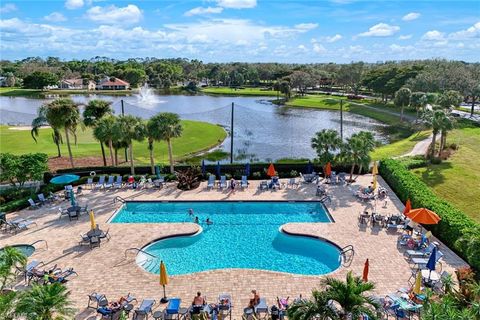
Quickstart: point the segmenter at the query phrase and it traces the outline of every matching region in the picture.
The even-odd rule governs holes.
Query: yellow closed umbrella
[[[90,210],[89,217],[90,217],[91,227],[92,230],[96,229],[97,226],[95,220],[94,211],[92,210]]]
[[[377,177],[375,174],[373,177],[373,187],[372,185],[373,189],[374,191],[377,187]]]
[[[378,174],[378,170],[377,163],[375,160],[373,166],[372,171],[372,175],[376,175]]]
[[[168,276],[167,272],[166,267],[163,261],[161,261],[160,266],[160,285],[162,285],[163,286],[164,296],[161,300],[162,303],[164,303],[168,302],[168,300],[166,296],[166,292],[165,287],[168,283]]]
[[[421,289],[422,275],[420,270],[417,272],[415,284],[413,289],[413,293],[417,294],[417,295],[421,293]]]

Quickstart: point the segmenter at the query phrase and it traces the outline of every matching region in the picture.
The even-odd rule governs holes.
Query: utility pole
[[[121,112],[123,117],[125,115],[124,110],[124,102],[122,98],[121,101]],[[127,148],[124,149],[125,155],[125,162],[128,162],[128,158],[127,153],[128,155],[127,150]]]
[[[343,100],[340,100],[340,135],[342,143],[343,143]]]
[[[232,102],[231,109],[231,139],[230,156],[230,162],[232,165],[233,161],[233,154],[234,132],[234,102]]]

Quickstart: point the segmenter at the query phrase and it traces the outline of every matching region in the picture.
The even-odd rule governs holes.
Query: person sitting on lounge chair
[[[254,308],[260,301],[260,296],[255,289],[250,292],[253,294],[253,298],[251,299],[250,299],[248,307],[250,308]]]
[[[206,305],[206,301],[204,297],[201,296],[201,292],[199,291],[192,301],[192,305],[195,306],[201,306]]]

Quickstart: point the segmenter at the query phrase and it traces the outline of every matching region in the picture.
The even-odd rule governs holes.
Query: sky
[[[98,56],[120,59],[143,57],[200,59],[205,62],[288,62],[295,63],[371,61],[442,58],[476,62],[480,62],[480,1],[404,0],[377,1],[337,0],[310,1],[306,0],[211,0],[195,1],[191,0],[161,1],[145,0],[141,1],[125,0],[120,1],[94,0],[18,1],[0,0],[0,58],[14,60],[35,56],[45,57],[54,56],[64,59],[87,59]]]

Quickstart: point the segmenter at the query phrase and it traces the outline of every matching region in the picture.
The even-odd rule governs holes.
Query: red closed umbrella
[[[412,210],[411,206],[411,202],[410,199],[407,199],[405,206],[405,208],[403,212],[404,215],[408,215],[408,213]]]
[[[368,282],[369,265],[369,259],[366,259],[365,266],[364,264],[363,276],[362,278],[364,282]]]
[[[329,177],[331,174],[331,166],[330,162],[328,162],[325,167],[325,177]]]
[[[276,174],[276,172],[273,164],[272,162],[269,166],[268,170],[267,171],[267,175],[271,177],[275,176]]]

